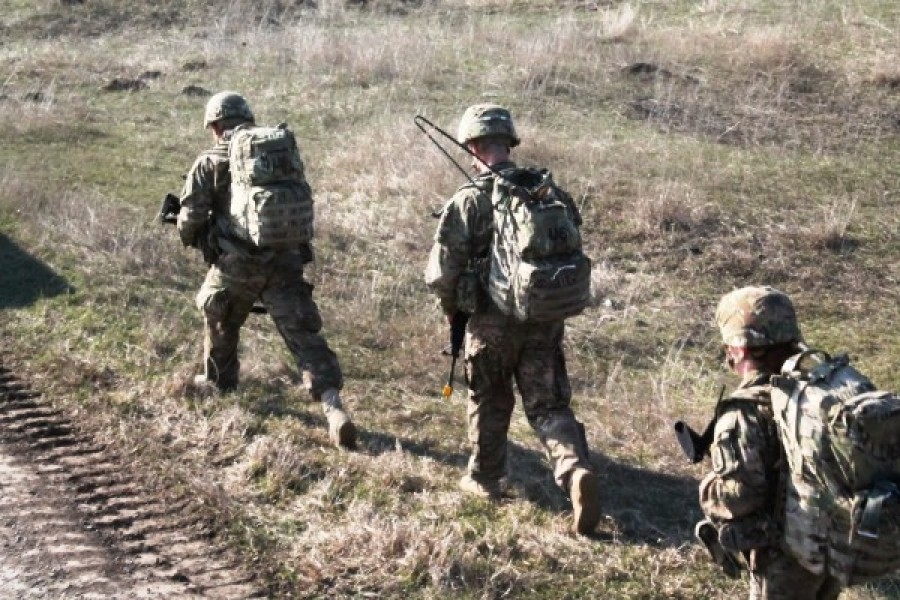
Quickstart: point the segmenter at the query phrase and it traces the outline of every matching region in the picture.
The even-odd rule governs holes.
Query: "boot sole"
[[[599,502],[599,482],[594,474],[587,472],[582,474],[573,482],[571,496],[574,512],[574,526],[575,532],[582,535],[593,533],[601,517]]]
[[[346,421],[339,426],[338,430],[331,435],[331,440],[335,445],[349,449],[355,449],[356,445],[356,429],[351,421]]]

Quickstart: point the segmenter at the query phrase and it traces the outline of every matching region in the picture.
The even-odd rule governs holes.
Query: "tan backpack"
[[[807,350],[791,358],[784,364],[781,375],[772,378],[771,401],[789,469],[785,502],[784,541],[785,548],[808,570],[817,574],[826,572],[848,585],[900,570],[900,398],[895,393],[877,390],[870,380],[851,367],[847,355],[832,357],[822,352]]]
[[[494,179],[492,197],[494,228],[487,277],[487,292],[502,312],[524,322],[538,322],[564,319],[581,313],[591,300],[591,261],[583,252],[577,209],[569,196],[555,184],[549,171],[529,168],[514,168],[503,171]]]
[[[275,127],[240,126],[233,131],[229,146],[229,159],[231,175],[231,197],[230,210],[232,227],[239,236],[261,249],[291,250],[309,243],[313,236],[313,201],[311,191],[304,174],[304,167],[293,132],[283,123]]]

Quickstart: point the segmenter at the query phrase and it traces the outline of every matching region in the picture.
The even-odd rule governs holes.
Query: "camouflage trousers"
[[[762,557],[754,556],[754,568],[751,572],[750,583],[750,600],[834,600],[838,598],[843,587],[836,578],[825,575],[815,575],[800,565],[794,558],[778,549],[768,549],[763,551],[754,551],[754,554],[761,553]]]
[[[238,347],[240,330],[256,301],[261,300],[294,358],[305,385],[316,399],[325,389],[342,387],[342,373],[337,357],[320,334],[322,321],[318,308],[312,298],[313,286],[303,280],[304,264],[310,254],[297,251],[269,254],[266,258],[241,256],[235,253],[224,253],[208,272],[195,301],[205,316],[204,360],[206,377],[225,390],[237,385],[239,373]]]
[[[568,478],[577,467],[591,469],[585,443],[570,405],[571,394],[562,347],[564,322],[523,324],[495,312],[472,315],[469,321],[465,345],[465,363],[469,386],[467,411],[468,419],[468,434],[472,449],[468,469],[473,479],[488,482],[495,481],[506,475],[507,437],[515,401],[513,386],[514,381],[521,395],[526,417],[541,441],[553,466],[555,482],[568,493]]]

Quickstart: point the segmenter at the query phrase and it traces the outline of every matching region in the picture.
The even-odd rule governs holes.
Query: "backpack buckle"
[[[866,495],[865,504],[862,509],[859,519],[859,525],[855,528],[855,533],[862,537],[873,540],[877,540],[879,536],[879,526],[881,519],[882,508],[886,500],[893,496],[900,498],[900,491],[895,483],[888,481],[880,480],[875,483]]]

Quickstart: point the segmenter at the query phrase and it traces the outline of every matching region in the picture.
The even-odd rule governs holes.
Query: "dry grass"
[[[92,418],[100,435],[211,500],[227,518],[236,544],[265,564],[274,597],[500,597],[727,598],[743,588],[718,576],[691,538],[700,468],[686,467],[671,434],[671,423],[681,416],[700,426],[723,383],[711,313],[719,295],[736,285],[771,282],[795,296],[808,339],[833,350],[848,349],[883,386],[900,387],[893,360],[898,276],[896,178],[889,159],[897,151],[898,97],[892,69],[900,15],[885,2],[811,3],[790,8],[762,2],[645,3],[371,2],[359,9],[342,2],[206,2],[183,0],[153,10],[117,3],[0,3],[5,41],[0,47],[0,250],[63,279],[23,304],[3,303],[2,356],[42,388]],[[421,281],[438,206],[464,179],[412,124],[421,113],[452,131],[464,105],[487,98],[511,106],[523,139],[519,161],[549,166],[582,207],[588,251],[594,259],[595,306],[568,324],[567,351],[576,411],[585,425],[603,481],[606,519],[594,540],[568,535],[568,502],[553,484],[539,445],[520,412],[513,420],[509,501],[494,505],[462,497],[454,487],[467,458],[462,397],[438,398],[449,362],[439,352],[448,333]],[[329,340],[343,362],[348,406],[361,428],[361,450],[354,454],[329,449],[321,408],[310,403],[273,326],[253,315],[242,336],[242,387],[227,397],[199,392],[188,383],[196,368],[201,340],[193,295],[204,273],[198,257],[179,247],[173,230],[151,222],[163,192],[179,188],[181,175],[210,137],[199,128],[204,97],[183,93],[188,86],[247,92],[260,122],[288,121],[298,134],[317,201],[317,294]],[[847,594],[856,600],[894,597],[896,583]],[[103,91],[115,79],[132,83],[132,91]],[[9,297],[21,281],[0,282],[0,299]],[[51,30],[66,34],[65,44],[44,39]]]

